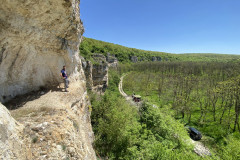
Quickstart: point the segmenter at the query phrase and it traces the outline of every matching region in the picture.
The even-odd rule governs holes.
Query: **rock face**
[[[109,64],[105,56],[101,54],[96,53],[92,55],[94,62],[82,60],[83,62],[83,66],[87,82],[87,88],[91,90],[96,92],[101,93],[105,91],[108,85],[108,72],[109,66],[117,67],[117,60],[115,57],[111,59],[108,60],[111,62],[113,62]]]
[[[0,101],[4,102],[17,95],[26,93],[30,91],[39,89],[39,87],[46,87],[58,84],[61,80],[59,76],[59,73],[63,65],[66,65],[68,73],[69,73],[72,80],[77,80],[80,75],[81,77],[81,66],[78,54],[79,52],[79,45],[83,31],[83,28],[80,20],[79,11],[79,0],[47,0],[43,1],[21,0],[16,1],[2,0],[0,7]]]
[[[93,83],[92,74],[92,70],[93,66],[91,61],[87,61],[85,62],[86,66],[85,64],[84,68],[86,79],[86,85],[88,89],[92,90],[93,88]]]
[[[161,57],[152,57],[152,61],[161,61],[162,60]]]
[[[93,90],[101,92],[102,91],[103,93],[106,89],[108,85],[108,64],[104,55],[100,54],[94,54],[92,57],[96,63],[94,65],[93,63],[92,72],[93,89]]]
[[[108,63],[108,67],[112,67],[115,68],[118,66],[118,61],[116,57],[114,56],[116,55],[112,55],[109,53],[107,53],[107,55],[106,59]]]
[[[46,0],[42,1],[22,0],[13,1],[11,0],[2,0],[0,7],[0,101],[5,102],[17,95],[28,93],[28,97],[23,102],[24,96],[20,97],[20,102],[16,102],[18,109],[11,111],[11,114],[18,122],[14,120],[4,106],[0,105],[0,159],[17,159],[21,160],[30,159],[72,159],[95,160],[96,158],[92,145],[94,136],[91,128],[90,115],[91,106],[89,102],[86,90],[86,82],[79,53],[79,44],[81,40],[83,29],[79,15],[79,0]],[[67,72],[71,83],[69,89],[70,93],[61,92],[63,85],[58,83],[63,81],[59,75],[63,65],[66,65]],[[47,87],[46,91],[35,96],[29,92],[43,87]],[[59,84],[59,87],[52,87]],[[13,108],[8,106],[6,108]]]
[[[21,153],[26,151],[26,149],[23,142],[23,138],[20,136],[23,130],[23,126],[22,126],[13,119],[8,111],[5,106],[3,106],[0,102],[0,159],[24,159],[24,155]]]
[[[138,57],[136,56],[132,56],[131,59],[132,62],[134,63],[138,62]]]

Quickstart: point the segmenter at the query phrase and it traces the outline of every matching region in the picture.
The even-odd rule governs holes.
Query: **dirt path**
[[[138,106],[142,103],[140,102],[136,103],[133,101],[131,96],[129,96],[124,92],[122,82],[123,84],[123,81],[124,77],[128,74],[124,74],[120,79],[119,85],[118,89],[119,87],[119,91],[122,96],[132,105],[137,106],[135,107],[140,107]]]
[[[189,139],[189,143],[192,143],[194,146],[194,152],[200,156],[203,157],[207,156],[211,156],[211,154],[210,150],[206,147],[205,147],[203,143],[199,141],[195,141],[190,138]],[[127,95],[124,91],[123,89],[123,85],[122,85],[124,77],[128,74],[124,74],[120,79],[119,85],[118,89],[119,87],[119,91],[122,96],[126,98],[125,99],[133,105],[138,106],[138,104],[137,104],[132,101],[132,97]],[[155,105],[151,105],[155,108],[158,106]]]
[[[126,98],[129,97],[123,90],[122,86],[123,78],[128,74],[123,75],[120,79],[119,86],[119,91],[122,96]]]
[[[85,85],[84,81],[78,81],[70,83],[69,92],[64,92],[62,91],[64,87],[62,83],[57,89],[45,90],[33,92],[17,97],[11,101],[9,101],[6,105],[10,110],[11,114],[23,127],[21,137],[26,147],[26,152],[27,159],[69,159],[66,157],[71,157],[71,159],[85,159],[94,159],[95,154],[91,146],[93,134],[90,122],[89,108],[90,104],[88,100],[86,90],[83,86]]]
[[[203,143],[199,141],[195,141],[191,139],[191,141],[194,146],[194,152],[200,156],[204,157],[207,156],[211,156],[211,153],[209,149],[205,146],[204,145]]]

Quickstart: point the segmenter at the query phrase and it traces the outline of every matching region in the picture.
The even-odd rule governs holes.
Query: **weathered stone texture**
[[[106,59],[108,63],[108,67],[112,67],[115,68],[118,66],[118,61],[116,57],[114,56],[116,55],[112,55],[109,53],[107,53],[107,55]]]
[[[93,66],[91,61],[88,61],[82,60],[83,64],[82,62],[84,70],[84,71],[86,78],[86,85],[88,89],[92,90],[93,86],[92,71]]]
[[[23,130],[23,126],[21,125],[12,118],[9,112],[6,108],[7,107],[3,106],[0,102],[0,159],[24,159],[26,150],[25,146],[23,142],[23,137],[22,139],[21,134]]]
[[[104,55],[100,54],[95,54],[92,56],[95,62],[93,65],[92,69],[92,73],[93,89],[96,91],[102,91],[104,92],[108,85],[108,64]]]
[[[19,103],[18,109],[11,111],[11,114],[19,121],[16,122],[4,106],[0,105],[0,159],[16,159],[20,160],[31,159],[72,159],[95,160],[96,158],[92,145],[94,137],[91,126],[89,109],[91,109],[86,90],[86,81],[82,67],[81,60],[79,56],[79,45],[82,37],[83,29],[79,14],[79,0],[2,0],[0,6],[0,101],[5,102],[16,96],[44,87],[58,85],[62,80],[60,77],[60,71],[63,65],[66,65],[69,78],[71,82],[69,89],[70,93],[61,92],[61,88],[53,88],[56,90],[50,90],[46,93],[40,94],[36,99]],[[29,94],[30,98],[35,95]]]
[[[83,29],[79,14],[79,0],[46,0],[42,1],[24,0],[2,0],[0,6],[0,101],[3,102],[19,94],[23,94],[33,90],[37,90],[40,86],[50,86],[56,84],[61,81],[59,73],[63,65],[67,66],[68,73],[71,74],[71,79],[78,79],[79,76],[82,75],[81,70],[80,60],[78,55],[79,51],[79,45]]]

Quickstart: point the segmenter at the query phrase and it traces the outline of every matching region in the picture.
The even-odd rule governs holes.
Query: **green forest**
[[[240,105],[240,63],[206,62],[199,62],[195,63],[189,62],[163,62],[161,63],[148,63],[134,64],[131,68],[131,73],[127,75],[123,85],[124,89],[128,94],[132,94],[134,92],[143,96],[145,100],[150,102],[160,107],[174,112],[173,117],[183,124],[193,126],[199,129],[204,135],[203,142],[220,155],[222,154],[218,152],[226,152],[221,148],[231,148],[230,154],[226,153],[229,159],[239,159],[240,151],[240,127],[239,123]]]
[[[172,54],[168,53],[139,50],[92,39],[85,38],[80,47],[80,55],[91,61],[91,54],[96,53],[101,53],[105,55],[108,53],[114,54],[120,62],[117,68],[109,70],[109,85],[103,96],[89,91],[92,107],[91,120],[95,136],[94,147],[99,159],[114,159],[131,160],[140,159],[144,160],[195,159],[223,159],[236,160],[240,159],[240,126],[239,122],[240,116],[240,63],[238,55],[200,54]],[[203,144],[210,150],[211,156],[201,157],[194,152],[194,146],[185,127],[190,126],[197,128],[203,135],[200,141]],[[129,95],[136,94],[141,95],[143,100],[142,104],[137,107],[126,101],[120,94],[118,90],[118,85],[122,74],[126,74],[123,81],[123,89]],[[132,55],[143,58],[143,61],[136,63],[131,63],[130,58]],[[161,61],[152,62],[152,57],[161,57]]]

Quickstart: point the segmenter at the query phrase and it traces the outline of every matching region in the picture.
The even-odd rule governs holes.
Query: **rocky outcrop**
[[[82,60],[83,62],[83,66],[87,82],[87,88],[91,90],[96,92],[101,93],[105,91],[108,85],[108,72],[109,66],[116,67],[117,67],[117,62],[116,58],[109,59],[107,58],[102,54],[100,54],[96,53],[92,55],[93,61],[94,62]],[[112,63],[108,64],[107,59]]]
[[[131,62],[135,63],[138,62],[138,57],[136,56],[132,56],[131,58]]]
[[[104,55],[100,54],[95,54],[91,57],[94,59],[95,63],[93,64],[92,71],[93,90],[97,91],[98,92],[104,92],[106,89],[108,85],[108,64]]]
[[[79,0],[56,0],[34,1],[29,0],[25,1],[16,1],[2,0],[0,7],[0,101],[4,102],[12,98],[17,95],[26,93],[30,91],[39,89],[41,87],[46,87],[58,84],[61,80],[59,76],[59,73],[63,65],[67,65],[67,70],[70,75],[70,80],[77,80],[82,75],[80,61],[78,54],[79,52],[79,45],[83,31],[83,29],[79,15]]]
[[[112,55],[109,53],[107,53],[107,55],[106,59],[108,63],[108,67],[112,67],[115,68],[118,66],[118,61],[116,57],[114,56],[116,55]]]
[[[26,154],[26,148],[23,141],[23,136],[21,136],[23,131],[23,126],[21,125],[12,118],[9,112],[6,108],[7,107],[3,106],[0,102],[0,159],[24,159]]]
[[[163,59],[160,57],[152,57],[152,61],[161,61]]]
[[[93,88],[93,83],[92,74],[92,70],[93,66],[91,61],[84,61],[86,60],[82,61],[85,62],[82,64],[86,64],[82,67],[84,67],[84,70],[86,78],[86,85],[88,89],[92,90]]]

